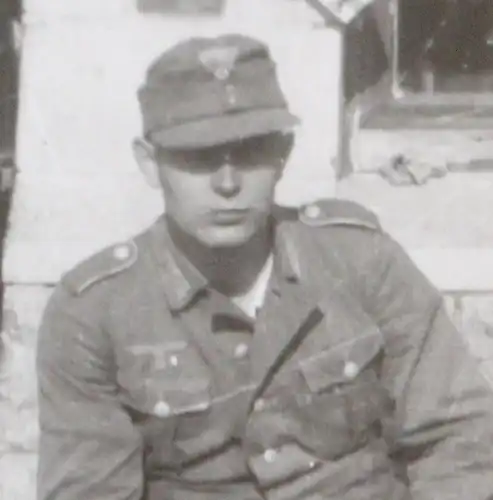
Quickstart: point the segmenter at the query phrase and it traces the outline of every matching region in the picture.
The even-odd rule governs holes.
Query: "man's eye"
[[[178,154],[174,154],[171,160],[175,167],[184,170],[191,170],[199,172],[200,171],[202,172],[207,171],[217,166],[217,162],[214,157],[209,154],[202,152],[183,152]]]

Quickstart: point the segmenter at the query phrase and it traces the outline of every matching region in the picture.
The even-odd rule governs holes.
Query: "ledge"
[[[407,159],[444,165],[452,163],[466,164],[476,161],[493,161],[493,128],[471,128],[467,129],[451,128],[448,120],[445,128],[406,128],[359,129],[352,138],[350,146],[351,150],[351,158],[354,165],[354,170],[358,172],[369,171],[376,171],[383,166],[388,165],[392,159],[398,156],[402,156]],[[451,121],[455,117],[449,117]]]

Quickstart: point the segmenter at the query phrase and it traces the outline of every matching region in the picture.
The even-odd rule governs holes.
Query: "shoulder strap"
[[[378,218],[374,213],[357,203],[348,200],[336,199],[323,199],[301,207],[299,214],[300,221],[307,225],[312,227],[335,226],[351,226],[364,228],[379,231],[381,228]]]
[[[138,255],[138,250],[134,241],[128,241],[105,249],[82,262],[72,270],[65,274],[62,279],[63,284],[73,295],[79,295],[94,285],[129,268],[136,262]]]

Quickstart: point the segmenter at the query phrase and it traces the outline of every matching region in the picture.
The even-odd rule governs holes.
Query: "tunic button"
[[[178,366],[178,357],[176,355],[172,355],[169,360],[171,365],[171,366],[175,367]]]
[[[128,259],[130,255],[130,251],[129,247],[125,245],[121,245],[114,248],[113,253],[114,257],[118,260],[122,261]]]
[[[264,460],[268,463],[272,463],[276,460],[278,452],[274,449],[270,448],[265,450],[263,456]]]
[[[238,359],[244,358],[248,353],[249,349],[248,345],[244,343],[239,343],[236,347],[234,351],[234,357]]]
[[[305,215],[310,219],[314,219],[318,218],[321,214],[321,210],[319,206],[315,204],[311,205],[307,205],[304,210]]]
[[[349,361],[345,363],[344,368],[344,375],[348,378],[353,378],[357,376],[359,371],[359,368],[357,364],[351,361]]]
[[[265,409],[266,403],[264,399],[260,398],[256,400],[254,404],[254,411],[259,412]]]
[[[227,80],[230,74],[230,71],[226,68],[219,68],[214,74],[215,77],[219,80],[224,81],[222,80]]]
[[[316,466],[316,462],[314,461],[310,461],[309,463],[309,467],[312,469]]]
[[[171,408],[169,404],[164,401],[159,401],[159,402],[155,404],[153,411],[154,414],[158,417],[163,418],[169,416],[171,412]]]

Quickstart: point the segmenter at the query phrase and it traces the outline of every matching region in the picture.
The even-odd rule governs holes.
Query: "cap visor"
[[[200,149],[233,142],[244,139],[292,129],[299,124],[299,119],[284,108],[233,113],[220,116],[178,126],[164,130],[155,132],[151,136],[153,141],[166,149]]]

